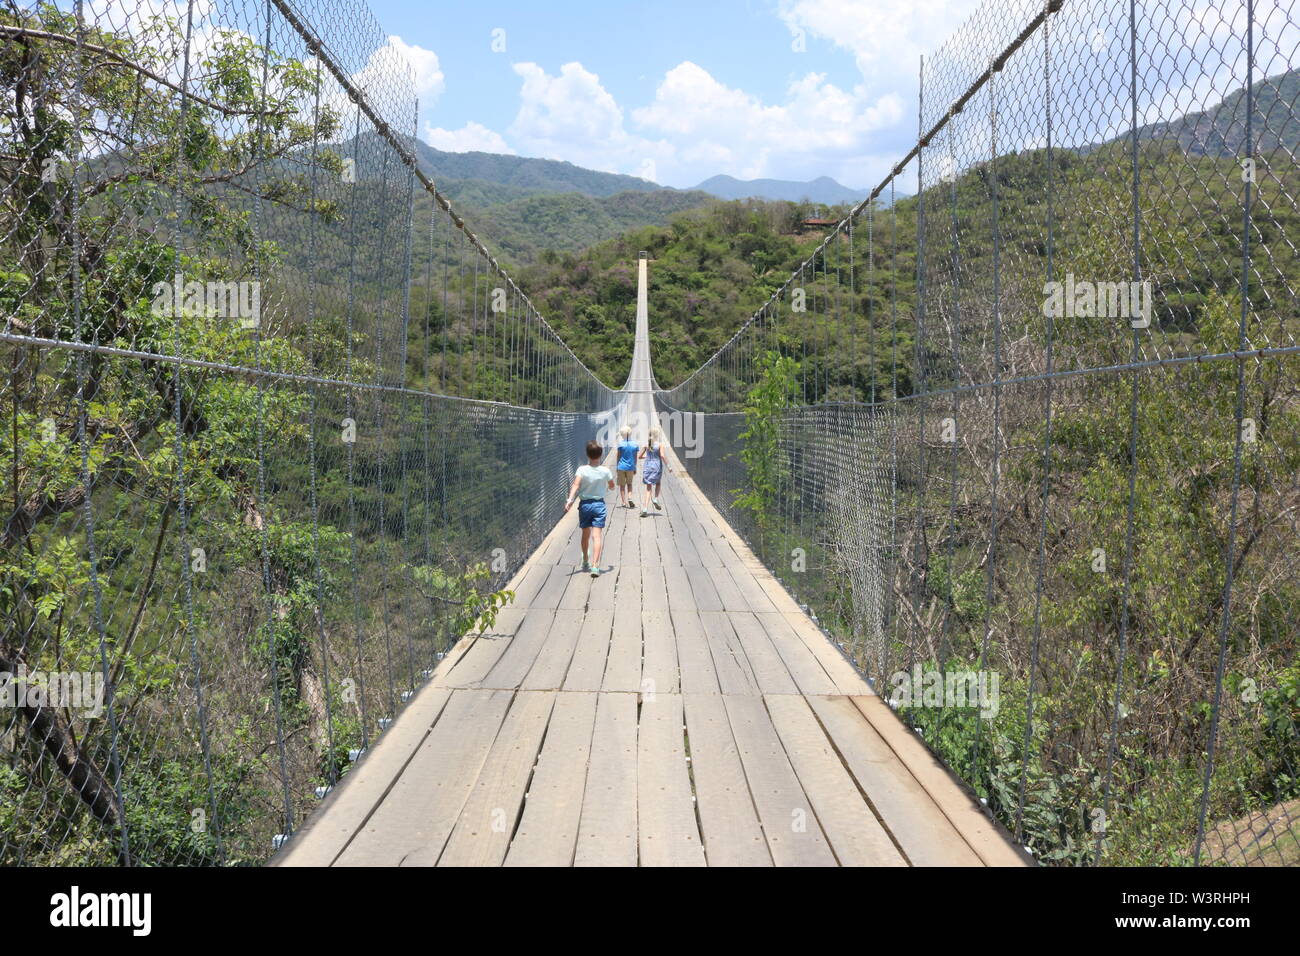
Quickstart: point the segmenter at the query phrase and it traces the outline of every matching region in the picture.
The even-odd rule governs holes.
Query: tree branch
[[[153,71],[104,46],[83,41],[80,45],[83,49],[107,58],[140,74],[156,83],[227,116],[253,117],[258,116],[283,116],[292,115],[292,110],[267,111],[233,108],[204,97],[191,90],[185,90]],[[0,34],[16,38],[27,38],[65,44],[75,47],[79,40],[75,37],[0,23]]]

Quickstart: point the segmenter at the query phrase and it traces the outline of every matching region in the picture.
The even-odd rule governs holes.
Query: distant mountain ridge
[[[715,176],[693,191],[667,187],[637,177],[585,169],[568,162],[485,152],[447,152],[410,136],[406,142],[420,168],[504,261],[520,265],[535,263],[546,253],[574,252],[638,228],[667,225],[672,215],[734,197],[835,205],[858,200],[867,194],[847,189],[827,176],[806,183],[776,180],[741,181],[728,176]],[[337,147],[344,156],[356,156],[358,177],[375,178],[393,175],[377,133],[367,132],[357,141],[348,140]]]
[[[599,198],[630,191],[654,191],[664,188],[655,183],[632,176],[594,171],[563,161],[481,152],[448,152],[437,149],[418,139],[412,139],[412,146],[419,167],[437,183],[443,179],[487,181],[505,186],[510,194],[502,199],[517,199],[532,195],[576,192]]]
[[[1139,127],[1138,140],[1174,140],[1184,152],[1195,156],[1230,157],[1242,154],[1246,131],[1245,91],[1243,86],[1228,94],[1220,103],[1203,111],[1188,113],[1176,119]],[[1300,123],[1296,117],[1296,105],[1300,96],[1300,70],[1293,70],[1254,82],[1253,86],[1254,110],[1252,129],[1256,153],[1268,154],[1280,147],[1293,156],[1300,143]]]
[[[868,195],[867,191],[852,190],[842,185],[832,178],[825,176],[806,182],[770,179],[742,180],[726,175],[715,175],[693,188],[726,200],[757,198],[797,202],[806,201],[831,205],[859,201]]]

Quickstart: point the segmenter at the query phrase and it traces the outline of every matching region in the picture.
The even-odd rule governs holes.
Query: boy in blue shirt
[[[620,497],[620,507],[635,508],[633,481],[636,472],[639,446],[631,440],[632,428],[626,425],[619,430],[620,442],[617,448],[619,454],[616,471],[617,475],[617,485]]]
[[[601,554],[603,530],[606,520],[605,491],[615,488],[614,479],[608,468],[599,464],[604,454],[602,446],[594,440],[589,440],[586,446],[588,464],[578,467],[565,506],[566,515],[571,509],[575,500],[579,500],[579,523],[582,530],[581,541],[584,571],[589,571],[593,578],[598,578],[601,573],[599,562]]]

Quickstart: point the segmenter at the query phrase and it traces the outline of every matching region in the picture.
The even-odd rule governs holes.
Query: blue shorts
[[[584,500],[579,503],[578,515],[580,528],[587,528],[591,527],[604,528],[606,523],[606,505],[604,499],[594,499],[592,500]]]

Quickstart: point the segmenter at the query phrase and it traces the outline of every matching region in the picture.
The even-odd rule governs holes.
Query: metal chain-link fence
[[[0,6],[0,363],[0,509],[4,513],[0,568],[0,864],[231,864],[263,861],[382,730],[558,519],[574,465],[622,396],[601,384],[563,343],[413,162],[416,103],[411,72],[361,2],[91,1],[21,5]]]
[[[1296,548],[1300,493],[1297,212],[1300,77],[1292,71],[1300,30],[1291,2],[1181,0],[989,0],[921,69],[917,145],[721,350],[687,380],[656,395],[662,409],[704,415],[705,455],[684,460],[694,479],[931,747],[1041,861],[1062,864],[1294,864],[1300,861],[1300,574]]]

